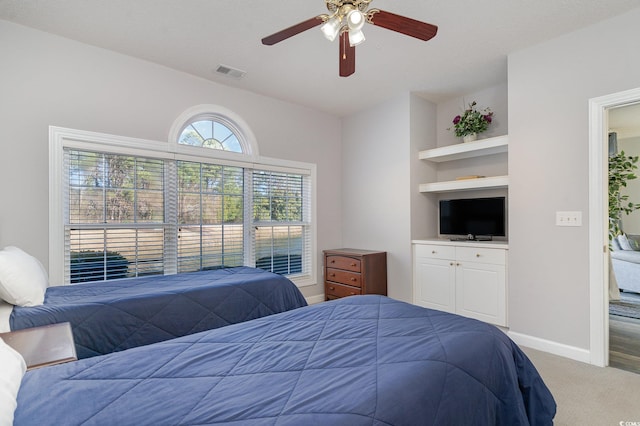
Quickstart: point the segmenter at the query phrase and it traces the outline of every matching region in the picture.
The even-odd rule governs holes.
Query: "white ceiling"
[[[426,43],[373,25],[365,25],[366,41],[356,49],[356,73],[348,78],[338,77],[338,41],[329,42],[314,28],[273,46],[262,46],[260,38],[327,11],[323,0],[243,0],[0,0],[0,18],[157,63],[210,80],[340,115],[347,115],[404,92],[418,92],[434,103],[506,81],[507,65],[506,57],[509,53],[544,41],[639,7],[639,0],[444,0],[374,0],[371,6],[439,26],[438,36]],[[235,79],[213,72],[221,63],[248,72],[242,79]]]

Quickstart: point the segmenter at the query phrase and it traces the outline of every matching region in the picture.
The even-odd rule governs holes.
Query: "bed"
[[[28,307],[14,306],[9,317],[10,330],[14,330],[62,322],[71,322],[78,357],[83,358],[110,353],[253,319],[303,306],[307,303],[295,284],[285,277],[259,269],[247,267],[238,267],[173,275],[90,282],[82,284],[46,288],[43,305]]]
[[[231,424],[236,425],[511,425],[551,425],[556,408],[553,397],[529,359],[505,334],[489,324],[447,313],[424,308],[376,295],[349,297],[293,310],[246,322],[111,354],[26,372],[20,384],[14,426],[37,424],[94,425],[112,424],[127,425]]]

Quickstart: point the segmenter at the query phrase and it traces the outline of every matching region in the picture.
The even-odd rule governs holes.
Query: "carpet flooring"
[[[623,317],[640,319],[640,294],[636,293],[620,292],[620,301],[609,301],[609,313],[612,315],[623,316]]]
[[[534,364],[552,393],[557,403],[557,412],[554,422],[554,426],[595,426],[640,425],[640,375],[610,367],[598,367],[547,353],[523,347],[524,351]]]

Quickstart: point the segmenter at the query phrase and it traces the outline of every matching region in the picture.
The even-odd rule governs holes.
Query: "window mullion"
[[[253,210],[253,169],[246,167],[244,170],[243,179],[244,183],[243,198],[243,221],[245,225],[243,230],[244,252],[244,264],[247,266],[255,267],[256,263],[255,254],[255,228]]]
[[[178,274],[178,190],[177,186],[178,180],[177,165],[175,160],[166,160],[164,164],[164,170],[165,176],[164,183],[165,205],[165,216],[164,220],[165,224],[164,249],[164,271],[165,275]]]

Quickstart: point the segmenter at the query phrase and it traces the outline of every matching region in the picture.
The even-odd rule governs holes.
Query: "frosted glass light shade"
[[[350,31],[356,31],[361,30],[364,25],[365,21],[364,19],[364,15],[361,11],[357,10],[351,10],[347,15],[347,24]]]
[[[320,28],[325,37],[330,41],[334,41],[338,34],[340,27],[340,20],[335,17],[328,20],[322,24]]]
[[[365,41],[365,37],[362,31],[360,30],[352,31],[354,30],[349,30],[349,42],[351,47],[356,46],[360,44]]]

